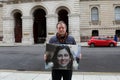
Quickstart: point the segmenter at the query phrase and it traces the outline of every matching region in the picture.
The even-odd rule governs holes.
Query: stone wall
[[[68,0],[62,1],[64,0],[61,0],[57,1],[48,1],[36,2],[32,2],[17,4],[8,4],[4,5],[3,9],[4,13],[3,18],[3,43],[12,44],[16,43],[13,41],[15,41],[14,36],[14,20],[13,16],[15,12],[20,12],[22,15],[22,22],[23,32],[22,43],[20,44],[34,44],[33,37],[33,21],[34,19],[33,14],[35,10],[40,8],[44,10],[46,12],[46,16],[44,17],[46,17],[47,36],[46,41],[47,39],[46,43],[48,41],[51,36],[55,35],[56,31],[56,25],[58,21],[58,11],[61,9],[65,9],[68,13],[69,27],[69,31],[70,35],[74,36],[76,41],[79,42],[80,42],[80,36],[79,34],[80,30],[80,26],[79,21],[80,23],[79,14],[80,16],[79,11],[79,0]],[[27,32],[27,37],[26,35]],[[9,38],[9,42],[8,40]]]
[[[113,23],[115,20],[115,10],[114,10],[116,6],[119,6],[120,6],[119,3],[120,5],[120,1],[119,0],[117,1],[113,1],[107,0],[103,1],[99,0],[100,1],[81,1],[80,4],[80,22],[81,26],[80,24],[81,34],[80,32],[81,36],[92,36],[92,30],[97,30],[99,31],[99,35],[102,36],[102,35],[109,36],[113,36],[115,35],[115,31],[118,30],[120,30],[120,26],[118,23],[117,25]],[[99,11],[99,20],[100,20],[98,25],[92,25],[91,22],[91,8],[94,7],[98,7]]]
[[[69,22],[69,31],[70,35],[74,36],[76,41],[79,42],[80,42],[81,37],[91,37],[92,35],[92,31],[94,30],[98,30],[100,36],[114,36],[116,31],[116,30],[120,30],[120,24],[115,24],[115,14],[114,10],[116,6],[120,6],[120,1],[118,0],[115,1],[111,0],[99,0],[95,1],[91,0],[81,0],[83,1],[77,0],[51,0],[53,1],[47,0],[38,1],[34,0],[31,0],[31,2],[23,2],[7,4],[4,4],[4,8],[0,7],[0,36],[4,36],[3,41],[5,43],[14,43],[14,21],[13,14],[18,11],[19,11],[22,13],[23,27],[23,32],[22,43],[20,44],[33,44],[33,28],[32,30],[33,22],[33,12],[38,8],[43,8],[46,13],[46,17],[47,35],[46,42],[48,42],[49,38],[54,35],[55,35],[56,31],[56,24],[58,21],[58,14],[57,14],[60,9],[64,9],[68,12]],[[91,8],[93,7],[97,7],[99,10],[99,20],[98,24],[94,25],[91,22]],[[26,37],[26,33],[30,35],[28,35]],[[3,9],[3,14],[2,12]],[[8,40],[9,38],[9,42]]]

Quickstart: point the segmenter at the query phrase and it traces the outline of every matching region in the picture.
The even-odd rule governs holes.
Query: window
[[[92,7],[91,10],[91,17],[90,26],[91,24],[94,25],[100,25],[99,16],[98,8],[96,7]]]
[[[99,21],[98,10],[98,8],[97,7],[93,7],[91,10],[91,21]]]
[[[115,21],[113,21],[113,24],[115,24],[119,25],[120,23],[120,6],[116,6],[115,9]]]
[[[120,6],[117,6],[115,9],[115,19],[116,21],[120,21]]]

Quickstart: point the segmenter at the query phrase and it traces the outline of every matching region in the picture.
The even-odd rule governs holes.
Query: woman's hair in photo
[[[67,66],[67,69],[72,69],[73,60],[73,56],[70,50],[69,46],[65,46],[63,45],[61,46],[57,46],[53,56],[52,61],[54,64],[53,68],[58,68],[59,70],[60,65],[58,63],[57,56],[59,51],[63,49],[64,49],[68,52],[71,59],[71,60]]]

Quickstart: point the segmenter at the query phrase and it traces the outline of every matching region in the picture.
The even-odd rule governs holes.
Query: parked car
[[[117,46],[117,42],[112,39],[106,38],[107,37],[94,36],[93,38],[92,36],[90,40],[88,40],[88,44],[90,47],[101,46],[108,46],[113,47]]]

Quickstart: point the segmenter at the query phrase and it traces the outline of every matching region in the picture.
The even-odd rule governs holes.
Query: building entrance
[[[61,9],[58,13],[58,17],[59,15],[58,20],[59,21],[64,21],[66,23],[67,27],[67,33],[69,33],[69,32],[68,28],[69,30],[68,25],[69,27],[68,22],[68,13],[65,9]]]
[[[116,33],[117,37],[120,37],[120,30],[116,30]]]
[[[99,36],[99,34],[98,30],[92,30],[92,36]]]
[[[39,9],[35,10],[34,14],[33,12],[34,20],[33,28],[34,42],[35,44],[42,43],[44,43],[46,40],[46,16],[45,18],[46,14],[45,11],[42,9]]]
[[[21,13],[17,12],[14,14],[14,18],[15,24],[14,31],[15,37],[14,35],[15,39],[16,44],[17,43],[21,43],[22,39],[22,22],[21,15],[22,17]]]

